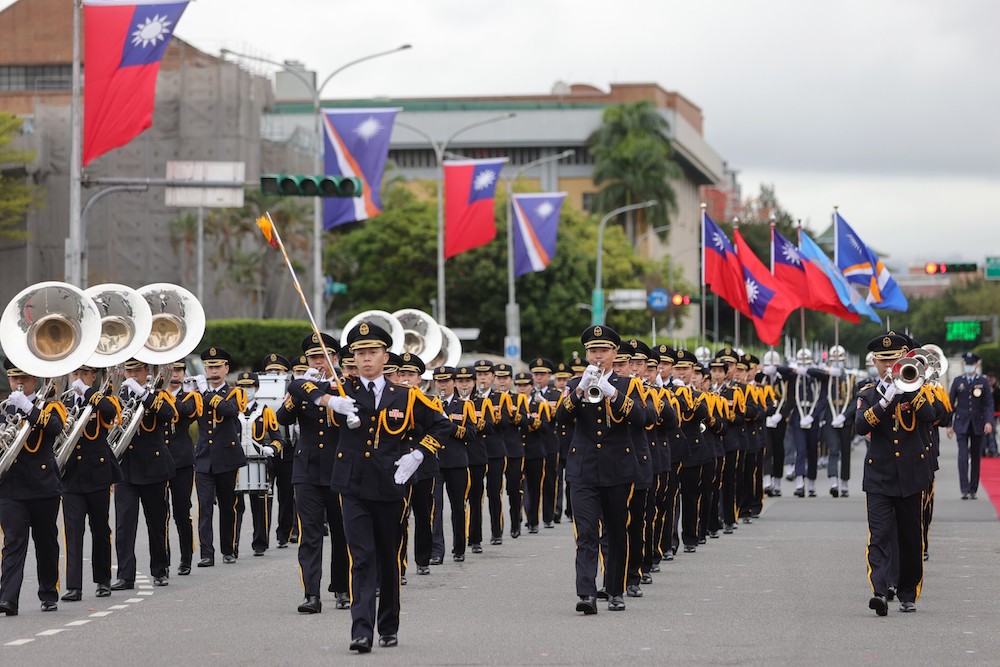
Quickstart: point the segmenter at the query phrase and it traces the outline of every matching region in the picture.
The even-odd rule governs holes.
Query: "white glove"
[[[206,376],[199,374],[194,377],[198,391],[202,393],[207,392],[209,387],[207,381]]]
[[[685,386],[683,382],[679,379],[675,378],[676,379],[673,379],[672,383],[674,387],[681,387]]]
[[[405,484],[417,469],[424,458],[423,452],[416,450],[404,455],[395,461],[396,470],[394,476],[395,483],[400,485]]]
[[[663,386],[663,382],[662,378],[658,373],[655,377],[655,386],[659,388]]]
[[[828,376],[835,378],[839,378],[842,374],[842,369],[839,367],[830,367],[828,370]]]
[[[769,416],[765,418],[765,423],[768,428],[776,428],[782,419],[782,415],[780,413],[776,413]]]
[[[845,424],[846,420],[845,415],[839,414],[833,418],[831,422],[831,426],[838,429],[842,428]]]
[[[767,365],[762,367],[762,371],[768,376],[773,378],[777,373],[777,366],[773,365]]]
[[[141,399],[147,395],[148,391],[145,387],[141,385],[133,378],[126,378],[123,383],[123,387],[129,389],[130,391]]]
[[[276,450],[271,446],[263,446],[262,449],[263,454],[266,458],[270,458],[275,456]]]
[[[342,415],[350,415],[358,413],[358,409],[353,398],[340,396],[332,396],[329,400],[328,407],[335,412]]]
[[[81,396],[85,395],[85,394],[90,387],[80,379],[78,378],[72,382],[72,388]]]
[[[19,411],[25,414],[30,414],[33,407],[33,403],[26,396],[22,391],[15,391],[11,392],[9,396],[10,403]]]
[[[879,392],[883,394],[885,403],[884,402],[883,407],[888,407],[888,406],[899,392],[899,390],[893,381],[889,383],[883,383]]]
[[[584,390],[596,383],[601,375],[600,369],[594,365],[588,365],[583,374],[581,381],[578,386],[579,389]]]
[[[194,392],[198,390],[198,385],[196,380],[192,378],[193,379],[185,379],[182,383],[182,390],[187,393],[190,392]]]
[[[800,418],[800,428],[806,430],[810,429],[813,423],[814,419],[812,415],[807,415]]]
[[[289,427],[289,435],[290,439],[294,442],[298,442],[300,432],[299,431],[299,426],[296,422]]]
[[[605,376],[599,381],[598,385],[602,392],[604,396],[613,399],[617,394],[617,390],[610,382],[607,376]]]
[[[809,368],[804,365],[798,365],[796,368],[796,373],[800,376],[806,376],[808,373],[808,369]]]
[[[319,370],[315,368],[308,368],[304,373],[302,377],[307,380],[315,382],[320,380],[322,376]]]

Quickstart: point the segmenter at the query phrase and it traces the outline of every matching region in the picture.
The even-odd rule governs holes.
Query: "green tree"
[[[23,121],[12,114],[0,111],[0,238],[15,240],[22,240],[28,238],[28,233],[20,229],[29,210],[34,206],[40,204],[40,188],[28,182],[26,175],[26,165],[34,159],[33,153],[16,148],[12,143],[20,131]]]
[[[629,238],[635,240],[638,229],[637,220],[644,220],[654,227],[667,226],[676,207],[676,195],[671,182],[682,178],[681,168],[672,159],[669,123],[649,100],[609,107],[603,112],[602,125],[588,137],[589,150],[594,159],[593,181],[600,189],[595,197],[594,210],[600,213],[606,213],[616,208],[655,199],[659,205],[641,211],[633,218],[634,212],[627,215],[625,227]],[[664,240],[668,237],[665,231],[660,237]]]

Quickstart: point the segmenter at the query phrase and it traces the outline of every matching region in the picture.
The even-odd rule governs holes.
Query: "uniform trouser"
[[[924,495],[922,518],[923,544],[924,552],[928,551],[930,525],[932,521],[934,503],[935,479],[932,479],[928,486],[928,488]]]
[[[196,473],[196,485],[199,509],[198,528],[201,558],[215,559],[213,517],[216,499],[219,507],[219,548],[223,555],[234,555],[236,547],[236,530],[237,496],[235,488],[238,470],[221,473]]]
[[[280,459],[275,462],[275,489],[278,506],[276,526],[276,538],[279,545],[287,543],[297,522],[294,498],[294,490],[291,480],[293,461],[290,457],[289,459]]]
[[[435,473],[436,482],[433,488],[433,500],[432,545],[431,556],[443,559],[445,548],[443,528],[444,480],[440,470]]]
[[[653,480],[653,484],[647,494],[646,499],[644,534],[643,557],[641,564],[641,572],[646,573],[650,572],[654,561],[659,562],[658,539],[657,528],[660,520],[659,516],[660,498],[663,494],[666,482],[664,472],[655,472]]]
[[[520,532],[521,522],[522,494],[521,490],[524,474],[524,457],[508,457],[505,473],[506,481],[506,488],[508,499],[512,533],[516,531]]]
[[[763,453],[759,450],[755,451],[749,450],[743,453],[744,463],[742,467],[742,475],[740,487],[742,493],[738,499],[740,516],[752,516],[759,513],[758,496],[761,490],[760,477],[760,461]]]
[[[867,510],[869,529],[869,539],[867,553],[870,584],[874,594],[886,596],[888,587],[893,584],[893,560],[897,561],[898,567],[897,592],[900,602],[915,602],[918,596],[923,574],[923,536],[921,513],[924,492],[904,497],[887,496],[871,493],[867,493]],[[893,540],[898,544],[898,558],[894,558]]]
[[[350,559],[350,583],[352,628],[351,637],[372,639],[376,626],[380,635],[398,634],[400,602],[400,575],[402,522],[406,501],[402,499],[388,502],[368,500],[344,493],[341,497],[344,532]]]
[[[628,554],[628,539],[629,505],[634,485],[626,484],[604,487],[598,487],[575,483],[571,487],[573,509],[573,519],[576,536],[576,591],[578,596],[597,596],[596,579],[602,531],[607,541],[606,557],[604,561],[606,590],[609,596],[621,596],[624,592]]]
[[[721,506],[723,523],[727,525],[735,524],[738,517],[738,512],[736,494],[736,478],[739,467],[739,460],[744,452],[736,451],[729,451],[725,453],[722,476]]]
[[[848,426],[837,428],[827,425],[824,429],[824,436],[828,444],[829,451],[828,470],[828,477],[838,477],[842,480],[846,481],[850,479],[850,470],[852,431]]]
[[[236,542],[235,555],[239,553],[239,539],[241,532],[243,517],[248,503],[250,507],[253,525],[251,546],[254,552],[267,550],[269,543],[269,535],[273,502],[273,498],[270,493],[249,492],[237,494]]]
[[[294,485],[295,499],[299,520],[299,546],[297,554],[301,578],[305,596],[320,596],[323,562],[324,525],[329,525],[331,541],[331,585],[334,592],[348,592],[348,557],[339,496],[327,486],[303,483]]]
[[[714,458],[709,462],[701,467],[701,482],[699,512],[698,537],[699,541],[706,538],[707,531],[717,529],[718,525],[719,473],[721,462],[719,458]],[[715,517],[713,525],[713,514]]]
[[[54,602],[58,600],[59,588],[59,553],[57,521],[60,499],[58,495],[50,498],[26,500],[0,499],[0,528],[3,534],[2,557],[0,561],[0,601],[18,604],[23,578],[28,545],[29,531],[34,542],[38,583],[38,597],[41,602]]]
[[[525,522],[528,527],[538,527],[539,518],[542,482],[544,466],[544,458],[523,458],[524,482],[524,498]]]
[[[483,506],[485,477],[487,470],[487,464],[469,465],[470,483],[468,497],[468,545],[481,544],[482,540]]]
[[[780,479],[784,474],[785,452],[785,439],[787,428],[787,422],[783,419],[775,428],[766,428],[767,438],[768,459],[771,465],[767,468],[770,472],[771,476]]]
[[[559,452],[547,454],[544,460],[543,472],[541,490],[541,508],[542,520],[546,525],[550,525],[558,515],[556,511],[557,487],[557,481],[559,462]]]
[[[83,555],[85,524],[89,520],[92,547],[91,558],[93,583],[109,584],[111,580],[112,544],[111,531],[109,519],[111,494],[109,488],[84,494],[64,493],[62,502],[66,557],[66,589],[81,589],[83,581]]]
[[[414,522],[414,558],[418,567],[427,567],[431,556],[432,546],[432,530],[434,498],[434,489],[437,484],[436,475],[416,481],[412,486],[411,493],[411,505]]]
[[[186,466],[176,469],[175,477],[168,482],[168,491],[170,495],[170,510],[178,533],[180,564],[190,566],[194,552],[193,525],[191,514],[192,500],[192,493],[194,485],[194,466]],[[168,555],[168,566],[171,559],[169,539],[167,543]]]
[[[817,476],[817,467],[819,432],[819,424],[814,424],[810,429],[802,429],[794,424],[792,428],[792,434],[795,444],[795,476],[804,476],[811,480],[815,480]]]
[[[491,527],[491,538],[501,538],[503,534],[503,503],[502,496],[506,463],[506,457],[489,458],[486,476],[486,493],[488,501]]]
[[[556,467],[555,489],[554,510],[554,521],[557,523],[561,522],[561,518],[564,510],[564,483],[565,459],[561,451],[558,455]],[[566,495],[568,498],[568,491]]]
[[[659,553],[661,557],[669,551],[673,552],[675,548],[676,522],[680,472],[682,464],[672,462],[670,467],[666,473],[666,487],[660,511],[662,517],[658,533]]]
[[[961,493],[977,493],[979,484],[981,455],[985,437],[981,434],[960,433],[956,432],[955,436],[958,444],[958,465]]]
[[[698,541],[699,510],[701,498],[702,474],[702,468],[712,464],[682,465],[679,475],[680,509],[681,528],[680,535],[682,543],[686,546],[696,546]]]
[[[466,504],[468,497],[470,482],[470,476],[468,467],[459,468],[442,468],[441,473],[450,503],[453,546],[451,553],[456,555],[465,553],[467,539],[466,528]]]
[[[150,556],[150,572],[153,577],[167,576],[168,560],[167,545],[168,523],[167,481],[143,485],[120,482],[115,484],[114,491],[116,520],[115,529],[115,545],[117,557],[117,577],[131,583],[136,579],[136,562],[135,547],[139,515],[139,506],[141,502],[147,527]]]
[[[654,492],[647,488],[635,488],[628,504],[629,520],[627,533],[628,541],[628,555],[626,565],[626,585],[639,585],[642,572],[642,565],[645,555],[645,536],[647,497]]]

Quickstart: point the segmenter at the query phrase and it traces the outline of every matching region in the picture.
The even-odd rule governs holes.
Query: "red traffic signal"
[[[947,263],[927,262],[924,268],[926,274],[930,275],[934,275],[950,273],[973,273],[978,271],[978,265],[975,263],[964,263],[960,262],[956,263]]]
[[[671,298],[671,304],[675,306],[689,305],[691,302],[691,297],[688,295],[674,294]]]

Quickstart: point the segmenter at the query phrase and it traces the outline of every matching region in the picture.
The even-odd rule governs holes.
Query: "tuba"
[[[151,330],[143,345],[132,356],[156,369],[147,379],[147,389],[153,391],[159,388],[168,377],[171,362],[189,355],[201,341],[205,326],[205,316],[203,308],[195,296],[184,288],[168,283],[154,283],[137,290],[151,310]],[[108,443],[117,458],[121,459],[138,429],[144,415],[145,407],[136,397],[129,397],[123,404],[121,422],[108,432]]]
[[[0,317],[0,341],[7,356],[15,365],[26,373],[39,378],[50,378],[37,392],[38,400],[35,407],[40,407],[54,388],[56,379],[76,369],[91,357],[98,345],[100,334],[100,315],[93,301],[81,290],[70,284],[52,281],[37,284],[24,289],[11,300]],[[0,478],[6,473],[19,454],[31,430],[31,423],[17,415],[10,415],[4,410],[4,422],[0,429]]]
[[[398,354],[404,351],[404,331],[402,323],[392,314],[382,310],[370,310],[359,313],[349,320],[343,329],[340,343],[343,348],[347,348],[347,333],[363,320],[377,325],[390,334],[392,343],[388,351]]]

